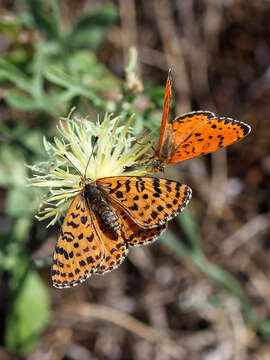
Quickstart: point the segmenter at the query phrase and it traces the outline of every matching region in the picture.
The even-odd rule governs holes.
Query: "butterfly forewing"
[[[61,288],[74,286],[86,280],[92,273],[96,272],[97,268],[101,265],[105,257],[105,249],[93,222],[94,215],[89,208],[84,197],[80,193],[75,198],[70,206],[61,229],[60,235],[54,252],[51,272],[53,284],[56,287]]]
[[[111,201],[119,205],[124,211],[136,224],[145,229],[161,226],[176,216],[179,212],[183,210],[188,203],[191,197],[191,190],[187,185],[174,181],[165,179],[161,179],[153,177],[108,177],[100,179],[97,182],[104,190]]]
[[[241,122],[226,117],[219,118],[210,112],[191,112],[175,119],[172,123],[174,140],[175,152],[169,162],[173,163],[178,162],[215,151],[231,144],[241,139],[250,133],[250,126]]]
[[[158,146],[158,150],[157,150],[159,153],[161,148],[164,143],[164,138],[166,137],[166,133],[171,126],[168,122],[168,116],[170,108],[170,102],[172,90],[172,81],[171,72],[169,71],[165,90],[164,101],[162,119],[162,121],[160,133]]]
[[[206,111],[203,111],[199,112],[191,112],[178,117],[172,122],[173,135],[174,139],[175,147],[179,147],[191,134],[204,124],[208,122],[211,119],[215,118],[215,117],[214,113]]]

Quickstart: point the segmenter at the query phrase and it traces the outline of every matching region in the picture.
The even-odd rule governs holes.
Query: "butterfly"
[[[93,181],[82,175],[81,182],[81,189],[75,196],[69,208],[63,223],[54,253],[51,273],[53,285],[58,288],[71,287],[83,282],[92,274],[103,274],[118,267],[126,257],[130,246],[146,245],[152,242],[166,229],[167,223],[186,207],[191,197],[191,189],[186,185],[176,181],[151,177],[128,176],[106,177]]]
[[[243,138],[249,134],[251,130],[250,126],[244,123],[225,117],[218,117],[213,113],[209,111],[198,111],[190,112],[176,118],[170,123],[168,119],[172,89],[172,82],[171,71],[169,71],[166,85],[163,110],[162,121],[157,149],[154,155],[154,159],[151,164],[152,171],[156,172],[160,171],[164,172],[164,166],[179,162],[212,152],[227,146]]]

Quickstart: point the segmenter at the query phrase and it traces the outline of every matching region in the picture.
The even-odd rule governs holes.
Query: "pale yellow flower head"
[[[133,119],[132,115],[125,125],[121,125],[121,118],[106,114],[104,119],[93,122],[87,119],[78,118],[69,116],[65,119],[61,119],[58,128],[59,136],[54,138],[54,145],[44,138],[44,145],[45,149],[48,154],[48,161],[30,167],[33,173],[33,177],[30,182],[32,186],[48,188],[48,194],[46,200],[43,200],[40,213],[37,217],[40,220],[53,217],[48,226],[54,224],[63,214],[70,204],[72,198],[82,190],[81,179],[84,175],[93,181],[103,177],[116,176],[146,175],[147,171],[147,166],[142,165],[139,160],[152,146],[148,136],[146,136],[138,142],[132,132],[131,124]]]

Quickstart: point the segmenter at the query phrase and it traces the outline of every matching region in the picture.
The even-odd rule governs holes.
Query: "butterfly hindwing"
[[[96,272],[97,268],[101,265],[105,257],[105,249],[93,223],[94,215],[89,208],[86,201],[80,192],[75,198],[71,204],[68,211],[62,226],[53,257],[53,262],[51,272],[53,284],[55,287],[62,288],[74,286],[86,280],[92,273]]]
[[[162,226],[150,229],[144,229],[140,227],[119,207],[116,205],[112,207],[116,213],[117,213],[120,225],[120,231],[121,235],[117,236],[111,232],[106,229],[99,229],[102,231],[103,241],[106,250],[106,254],[104,262],[100,266],[96,272],[96,274],[104,274],[117,268],[123,261],[127,255],[129,246],[137,246],[146,245],[151,243],[155,241],[162,232],[165,231],[167,224],[162,225]],[[102,224],[98,225],[102,227]]]
[[[153,242],[166,230],[167,224],[167,223],[158,227],[148,229],[144,229],[139,226],[135,223],[132,220],[124,211],[120,210],[121,220],[121,221],[123,225],[122,230],[123,228],[123,236],[126,242],[129,246],[133,246],[135,247],[145,245],[147,245]]]
[[[117,268],[124,260],[128,253],[128,245],[123,236],[123,231],[121,218],[118,219],[120,226],[120,232],[119,234],[108,228],[104,224],[100,218],[96,217],[94,221],[95,226],[102,239],[104,245],[105,251],[105,257],[103,263],[99,267],[96,272],[96,274],[103,274],[107,272],[111,271]],[[118,215],[116,208],[112,207],[113,211]]]
[[[141,177],[137,176],[123,177],[108,177],[97,180],[97,182],[103,189],[111,201],[116,203],[136,224],[145,229],[158,227],[166,223],[174,217],[185,208],[191,197],[191,190],[187,185],[174,181],[165,179],[161,179],[153,177]]]

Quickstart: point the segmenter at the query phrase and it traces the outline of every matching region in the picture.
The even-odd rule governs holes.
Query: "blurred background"
[[[31,0],[25,1],[1,0],[0,5],[0,213],[0,360],[24,359],[31,360],[145,359],[270,360],[270,253],[269,249],[270,161],[270,66],[270,1],[264,0],[149,0],[81,1]],[[124,119],[135,112],[135,130],[138,134],[145,129],[155,130],[158,138],[166,79],[169,66],[173,72],[175,100],[170,117],[194,110],[207,110],[243,121],[252,126],[252,132],[246,139],[212,155],[183,162],[167,170],[166,177],[187,183],[193,190],[193,198],[188,208],[171,224],[161,240],[148,247],[133,249],[124,263],[116,270],[104,276],[94,276],[85,283],[72,289],[60,290],[52,288],[49,271],[52,255],[60,225],[46,228],[47,221],[39,222],[34,217],[38,210],[42,191],[24,186],[31,174],[25,165],[47,160],[42,138],[53,139],[59,117],[66,116],[73,105],[78,113],[94,121],[110,110]]]

